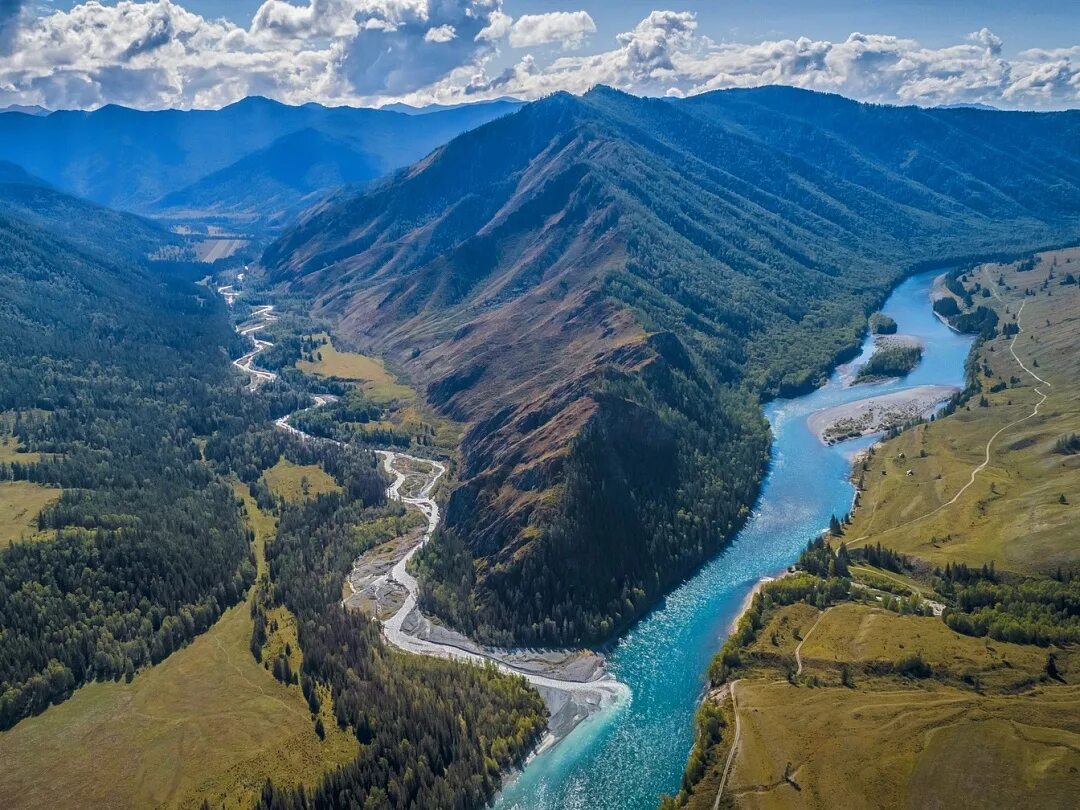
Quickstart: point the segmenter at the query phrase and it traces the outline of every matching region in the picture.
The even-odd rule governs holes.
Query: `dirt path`
[[[723,792],[729,777],[741,737],[741,722],[738,710],[736,687],[739,681],[731,681],[729,692],[732,700],[732,705],[735,722],[735,732],[732,744],[725,765],[721,781],[713,806],[713,810],[718,810]]]
[[[990,461],[993,442],[1004,432],[1038,415],[1040,406],[1047,400],[1048,396],[1037,387],[1033,389],[1040,397],[1031,413],[1004,426],[994,433],[986,443],[984,460],[973,470],[967,483],[951,499],[923,517],[927,517],[953,504],[974,484],[978,474],[987,467]],[[1016,354],[1014,348],[1016,340],[1023,331],[1020,325],[1020,317],[1027,302],[1025,299],[1017,312],[1017,326],[1019,331],[1013,337],[1009,345],[1009,350],[1014,359],[1021,368],[1038,382],[1050,387],[1049,383],[1036,375],[1026,367]]]
[[[1013,421],[1002,427],[989,438],[984,448],[984,460],[973,469],[967,483],[949,500],[929,512],[891,528],[887,531],[894,531],[905,528],[932,516],[956,503],[959,499],[975,482],[979,473],[990,464],[992,444],[1004,433],[1012,428],[1037,416],[1040,408],[1049,396],[1036,386],[1033,391],[1040,397],[1030,414]],[[1021,326],[1021,315],[1028,301],[1024,300],[1016,314],[1016,323],[1019,331],[1012,338],[1009,344],[1009,350],[1017,364],[1037,382],[1051,388],[1051,384],[1034,373],[1022,362],[1015,352],[1015,343],[1020,334],[1024,331]],[[870,535],[863,535],[853,542],[865,540]]]
[[[806,634],[801,639],[794,652],[797,665],[796,676],[802,675],[803,665],[801,654],[802,647],[827,613],[832,609],[828,608],[822,612]]]

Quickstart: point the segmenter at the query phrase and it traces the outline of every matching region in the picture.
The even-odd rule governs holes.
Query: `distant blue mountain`
[[[49,115],[50,111],[42,107],[34,105],[29,106],[23,105],[12,105],[0,108],[0,114],[7,113],[19,113],[27,115],[40,116],[44,116]]]
[[[22,114],[0,115],[0,160],[10,161],[57,188],[107,206],[151,215],[182,205],[205,205],[243,220],[274,221],[284,211],[300,206],[305,198],[347,182],[357,182],[376,177],[413,162],[460,133],[501,116],[521,106],[513,102],[498,102],[412,115],[392,111],[316,105],[290,106],[255,96],[216,111],[140,111],[112,105],[93,111],[58,111],[44,117]],[[260,200],[258,189],[272,191],[271,200]]]
[[[234,220],[257,220],[271,226],[282,224],[330,189],[372,180],[386,172],[386,166],[377,157],[314,129],[308,128],[289,134],[180,190],[167,194],[152,205],[160,214],[182,216],[191,212]]]
[[[399,102],[386,105],[378,109],[385,111],[393,111],[413,115],[425,115],[430,113],[460,109],[467,106],[478,108],[494,105],[517,107],[525,103],[508,95],[494,100],[481,102],[467,103],[448,105],[434,104],[422,106],[415,106]]]

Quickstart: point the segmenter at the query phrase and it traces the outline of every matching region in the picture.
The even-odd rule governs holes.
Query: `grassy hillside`
[[[307,703],[299,687],[282,684],[249,653],[252,623],[250,599],[226,611],[215,625],[183,650],[129,682],[95,683],[79,691],[72,699],[0,735],[0,755],[9,766],[0,773],[0,795],[8,808],[52,806],[78,795],[81,802],[103,807],[198,808],[205,799],[211,806],[239,810],[252,806],[268,778],[281,785],[295,785],[318,778],[322,772],[355,759],[358,748],[355,736],[337,728],[327,711],[325,741],[316,735]],[[253,545],[259,570],[264,570],[264,546],[276,530],[273,516],[260,511],[246,491],[239,489],[254,533]]]
[[[443,414],[472,425],[461,444],[461,479],[447,506],[447,531],[420,556],[426,607],[470,633],[498,642],[563,643],[602,640],[635,619],[657,596],[716,551],[740,524],[756,493],[768,446],[760,398],[803,391],[852,348],[890,285],[915,264],[1054,242],[1075,231],[1080,202],[1080,165],[1074,147],[1080,115],[1012,116],[872,107],[829,96],[782,89],[709,94],[684,101],[640,99],[601,88],[579,99],[560,93],[466,134],[362,195],[340,195],[313,211],[266,251],[262,261],[268,282],[305,296],[362,349],[404,370]]]
[[[666,806],[713,808],[723,783],[720,806],[787,807],[964,805],[1070,807],[1080,782],[1080,551],[1076,544],[1074,507],[1080,496],[1070,436],[1080,430],[1080,284],[1080,250],[1069,248],[1008,265],[986,264],[949,282],[958,300],[991,307],[998,314],[1000,330],[974,345],[966,396],[949,415],[911,428],[880,445],[856,470],[863,487],[841,551],[808,551],[800,563],[807,572],[768,585],[712,666],[712,690],[699,714],[699,736],[679,795]]]
[[[1054,450],[1058,439],[1080,431],[1080,285],[1061,283],[1069,277],[1080,278],[1080,248],[1042,254],[1032,269],[1018,273],[1018,265],[985,264],[967,277],[966,287],[990,290],[988,299],[976,292],[975,301],[999,312],[999,334],[977,346],[972,363],[974,388],[969,399],[948,418],[913,428],[886,444],[867,461],[861,503],[846,536],[850,545],[879,542],[940,566],[959,562],[978,567],[993,560],[999,568],[1026,574],[1051,574],[1059,565],[1067,569],[1080,564],[1080,550],[1073,541],[1080,494],[1080,456]],[[1040,384],[1019,363],[1049,383]],[[1023,330],[1015,335],[1007,334],[1014,326]],[[1038,403],[1038,414],[1028,419]]]

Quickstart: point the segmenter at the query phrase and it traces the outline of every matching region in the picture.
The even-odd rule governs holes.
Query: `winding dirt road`
[[[737,680],[731,682],[729,690],[735,721],[735,731],[733,741],[727,758],[719,787],[713,805],[713,810],[718,810],[723,792],[729,777],[741,738],[741,721],[739,716],[736,692]]]
[[[803,670],[803,662],[801,654],[802,648],[806,641],[817,627],[826,614],[831,608],[828,608],[819,615],[814,623],[800,641],[794,652],[797,665],[796,676],[801,675]]]

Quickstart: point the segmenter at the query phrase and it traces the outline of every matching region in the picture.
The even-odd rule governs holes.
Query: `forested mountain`
[[[207,289],[180,278],[158,277],[120,251],[89,243],[116,226],[116,244],[125,245],[123,231],[135,218],[113,214],[112,220],[93,207],[32,184],[24,187],[51,194],[33,218],[45,228],[0,212],[0,413],[24,448],[44,455],[0,464],[0,477],[62,487],[63,495],[38,515],[37,527],[47,538],[16,544],[0,553],[0,729],[64,697],[87,680],[117,678],[160,660],[213,623],[224,609],[240,599],[254,578],[247,534],[229,487],[201,461],[195,437],[242,424],[266,408],[246,398],[228,368],[225,347],[233,336],[219,299]],[[87,247],[64,241],[57,233],[71,226],[49,218],[52,201],[100,218],[84,232]]]
[[[81,249],[112,257],[113,262],[120,257],[138,262],[164,247],[182,245],[182,239],[154,223],[135,215],[115,211],[62,192],[15,164],[0,161],[0,212],[43,229]]]
[[[247,220],[279,214],[283,207],[296,206],[311,191],[326,191],[343,183],[369,180],[411,162],[455,135],[517,108],[509,102],[476,105],[418,115],[370,109],[328,108],[315,104],[292,107],[261,98],[249,98],[219,110],[145,111],[109,106],[91,112],[60,111],[44,116],[14,113],[0,117],[0,158],[17,164],[61,190],[115,208],[150,214],[184,205],[204,205],[217,213],[244,214]],[[275,193],[268,212],[254,202],[267,186]],[[332,144],[331,154],[323,153]]]
[[[450,498],[445,532],[422,554],[426,607],[470,632],[491,640],[560,643],[601,639],[635,618],[663,591],[718,549],[740,523],[756,494],[768,447],[759,401],[814,386],[827,367],[851,349],[889,286],[916,264],[1025,249],[1074,237],[1080,227],[1080,115],[878,107],[782,87],[713,93],[685,100],[640,99],[601,87],[580,99],[559,93],[457,138],[409,168],[359,194],[340,194],[310,212],[265,252],[263,266],[267,281],[306,296],[365,348],[383,354],[425,388],[429,402],[472,426],[463,442],[458,486]]]
[[[268,146],[244,157],[232,165],[208,175],[190,186],[164,196],[154,206],[160,213],[183,213],[188,210],[213,215],[243,215],[255,212],[270,225],[280,225],[304,207],[315,202],[313,198],[329,189],[370,180],[384,173],[384,168],[376,157],[313,129],[308,128],[281,137]]]

